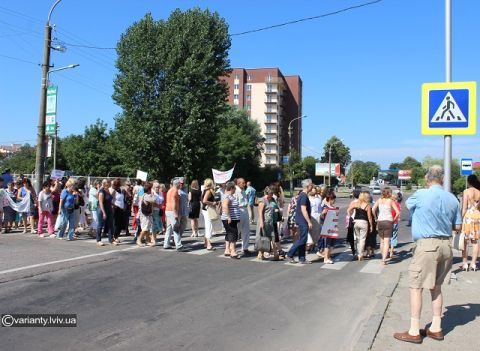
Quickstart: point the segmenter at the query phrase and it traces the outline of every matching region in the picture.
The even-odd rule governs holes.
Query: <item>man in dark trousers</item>
[[[298,250],[299,263],[303,264],[309,264],[313,262],[306,260],[306,245],[308,237],[308,233],[312,228],[312,223],[310,218],[311,212],[311,205],[307,194],[313,189],[313,184],[311,179],[306,179],[302,181],[302,186],[303,190],[298,197],[295,212],[295,221],[299,229],[299,238],[292,246],[288,252],[287,255],[289,263],[297,263],[293,258]]]

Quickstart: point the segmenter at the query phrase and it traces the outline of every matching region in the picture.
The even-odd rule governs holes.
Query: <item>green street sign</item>
[[[45,133],[48,135],[56,135],[56,118],[57,92],[58,88],[55,86],[49,86],[47,90],[47,97],[46,116],[46,120]]]

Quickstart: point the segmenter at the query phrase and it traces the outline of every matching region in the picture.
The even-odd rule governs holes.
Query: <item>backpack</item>
[[[145,216],[151,216],[153,212],[153,204],[150,202],[145,202],[142,198],[141,207],[141,213]]]

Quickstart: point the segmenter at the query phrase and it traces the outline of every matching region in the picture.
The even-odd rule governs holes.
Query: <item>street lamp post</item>
[[[330,188],[331,184],[331,154],[332,144],[330,144],[329,147],[329,160],[328,177],[328,185]]]
[[[37,191],[37,195],[40,191],[45,171],[45,166],[44,162],[46,154],[46,147],[45,143],[46,139],[45,135],[46,113],[46,102],[49,68],[50,70],[50,60],[51,38],[52,27],[50,23],[51,16],[54,9],[59,4],[61,0],[56,0],[49,12],[45,29],[44,54],[43,58],[42,71],[41,88],[39,114],[37,138],[36,160],[35,169],[36,182],[35,187]]]
[[[292,123],[297,120],[308,117],[305,115],[303,116],[297,117],[291,120],[288,127],[289,141],[289,162],[290,162],[292,147],[293,147],[292,138]],[[290,177],[290,196],[293,196],[293,179],[294,178]]]

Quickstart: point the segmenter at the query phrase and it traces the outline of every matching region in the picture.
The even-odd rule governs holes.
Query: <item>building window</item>
[[[246,97],[247,101],[250,101],[251,99],[251,95],[247,95]]]
[[[272,76],[270,73],[267,77],[267,82],[272,82]]]
[[[251,85],[249,84],[246,85],[246,90],[249,91],[251,91]]]
[[[268,83],[267,86],[267,92],[272,92],[272,84]]]
[[[272,97],[273,96],[269,95],[267,97],[267,102],[272,102]]]
[[[240,78],[239,74],[235,74],[235,80],[239,80]]]
[[[237,90],[239,89],[239,84],[234,84],[234,89]]]
[[[268,105],[267,108],[267,112],[272,112],[272,106]]]
[[[247,76],[247,81],[251,81],[251,76],[249,73]]]
[[[271,122],[272,120],[272,116],[271,115],[267,115],[266,118],[267,122]]]
[[[247,111],[250,111],[251,110],[251,106],[252,105],[248,104],[246,106]]]
[[[238,94],[234,94],[234,100],[238,100],[239,99],[239,95]]]

